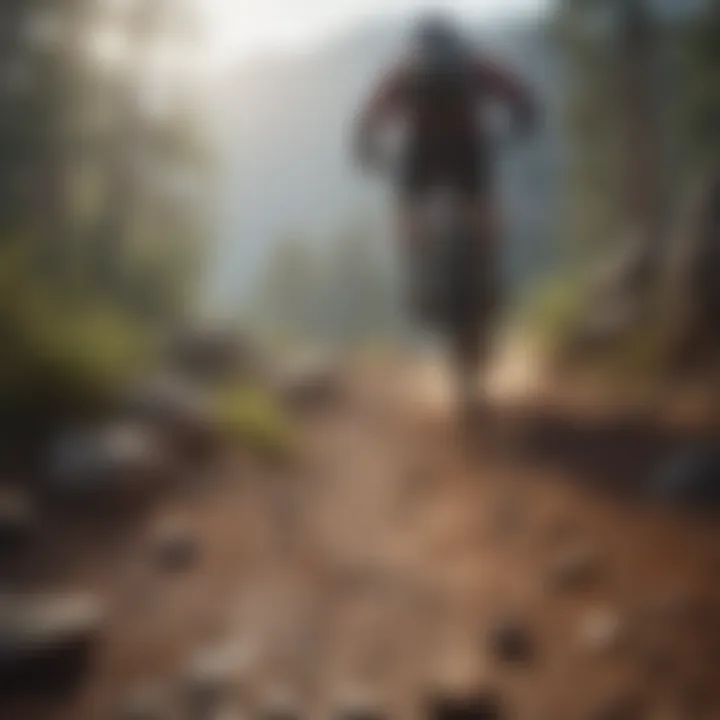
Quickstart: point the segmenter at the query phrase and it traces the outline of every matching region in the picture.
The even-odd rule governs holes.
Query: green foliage
[[[519,320],[521,326],[541,353],[549,357],[554,357],[563,349],[576,329],[586,310],[588,301],[588,284],[583,276],[558,275],[547,280],[531,294],[525,306],[526,310]]]
[[[268,392],[256,386],[244,383],[237,383],[219,387],[215,392],[214,415],[221,434],[231,441],[236,442],[271,458],[287,458],[293,453],[295,446],[295,434],[291,423],[277,403]]]
[[[37,276],[21,247],[9,247],[0,258],[0,333],[5,341],[0,359],[0,403],[5,421],[21,417],[51,421],[69,413],[93,413],[115,401],[147,360],[151,347],[148,335],[144,329],[117,309],[94,299],[60,292],[37,280]]]
[[[597,355],[590,364],[605,380],[619,387],[644,389],[659,383],[663,380],[667,367],[672,340],[667,323],[664,318],[657,316],[650,316],[631,333],[626,334],[604,352]]]
[[[0,363],[0,401],[6,426],[18,418],[41,422],[70,413],[92,412],[113,402],[150,356],[152,330],[182,318],[192,299],[201,264],[204,215],[201,179],[211,164],[189,101],[166,100],[161,112],[149,111],[142,99],[151,79],[147,65],[157,48],[179,40],[173,26],[178,4],[135,0],[118,5],[107,0],[71,0],[57,4],[40,0],[9,0],[0,7],[0,23],[13,41],[0,47],[0,151],[4,159],[0,166],[0,335],[4,339]],[[93,40],[108,33],[125,45],[125,60],[114,64],[95,57]]]
[[[562,43],[567,59],[567,123],[570,152],[567,182],[567,210],[566,217],[568,242],[565,248],[566,254],[573,259],[581,260],[603,248],[619,234],[623,219],[624,164],[625,158],[622,99],[619,91],[622,74],[616,44],[612,38],[612,23],[607,20],[615,14],[611,3],[592,0],[562,0],[558,22]]]
[[[654,3],[624,0],[561,0],[560,7],[562,37],[567,51],[570,141],[567,183],[568,255],[585,266],[623,241],[643,244],[648,272],[626,275],[606,284],[605,297],[589,301],[579,282],[545,290],[533,321],[541,338],[556,349],[571,327],[584,319],[577,305],[586,306],[591,317],[597,302],[624,303],[617,316],[627,310],[631,331],[620,331],[601,348],[593,347],[589,363],[606,379],[624,382],[655,381],[669,366],[674,334],[683,332],[676,327],[678,296],[667,293],[662,271],[672,260],[673,246],[685,233],[675,232],[689,184],[719,166],[720,155],[720,4],[713,0],[665,13]]]
[[[661,306],[647,307],[641,321],[634,324],[630,331],[617,334],[601,342],[582,342],[582,333],[596,301],[589,290],[590,284],[582,274],[571,276],[555,276],[533,293],[528,308],[520,319],[521,328],[527,335],[538,352],[551,363],[572,371],[574,375],[596,382],[608,389],[642,392],[659,384],[666,376],[673,348],[673,328]]]

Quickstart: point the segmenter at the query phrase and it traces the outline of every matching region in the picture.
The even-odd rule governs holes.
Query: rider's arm
[[[516,119],[523,127],[528,129],[537,125],[539,118],[539,111],[533,95],[529,88],[513,73],[500,66],[486,57],[477,58],[475,68],[480,92],[488,92],[498,100],[506,104],[512,111]]]

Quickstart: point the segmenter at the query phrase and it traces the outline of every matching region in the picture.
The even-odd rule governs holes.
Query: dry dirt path
[[[59,588],[88,588],[100,594],[108,605],[107,628],[83,688],[67,701],[8,708],[1,717],[28,720],[96,720],[119,717],[218,718],[516,718],[520,720],[720,719],[720,530],[709,523],[670,515],[639,501],[637,492],[657,458],[678,440],[629,417],[583,420],[543,404],[503,411],[493,424],[467,435],[457,432],[434,371],[358,376],[346,402],[306,420],[306,458],[298,469],[269,468],[236,458],[137,520],[132,530],[97,542],[82,528],[74,528],[87,550],[71,560],[57,547],[44,582]],[[181,527],[197,540],[197,559],[182,571],[160,570],[150,547],[158,527],[168,523]],[[432,703],[437,698],[469,697],[475,709],[463,715],[443,714]],[[121,715],[116,710],[134,696],[167,714]],[[208,707],[190,708],[199,692]],[[52,531],[38,554],[51,552]]]

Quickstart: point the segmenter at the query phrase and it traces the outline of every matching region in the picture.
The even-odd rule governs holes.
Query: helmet
[[[451,17],[438,13],[432,13],[422,17],[416,22],[413,32],[413,45],[420,54],[444,54],[462,45],[463,41],[459,28]]]
[[[416,67],[422,68],[423,72],[430,76],[445,77],[457,75],[459,70],[467,60],[468,52],[467,44],[460,30],[453,20],[441,14],[434,14],[424,16],[418,20],[415,26],[411,42],[411,51]]]

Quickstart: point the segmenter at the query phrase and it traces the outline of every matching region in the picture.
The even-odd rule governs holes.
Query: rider
[[[400,189],[399,215],[401,240],[412,256],[421,238],[417,209],[427,191],[438,185],[453,188],[465,202],[484,245],[493,244],[497,214],[493,197],[494,174],[490,155],[489,134],[479,111],[487,101],[499,101],[509,109],[520,129],[529,131],[537,119],[536,105],[530,92],[515,75],[472,47],[451,19],[435,14],[422,18],[416,25],[408,55],[384,75],[359,115],[355,151],[361,163],[372,164],[375,133],[385,121],[397,116],[405,120],[409,132],[397,183]],[[498,272],[491,260],[487,269],[490,284],[494,287],[492,302],[497,303]]]

